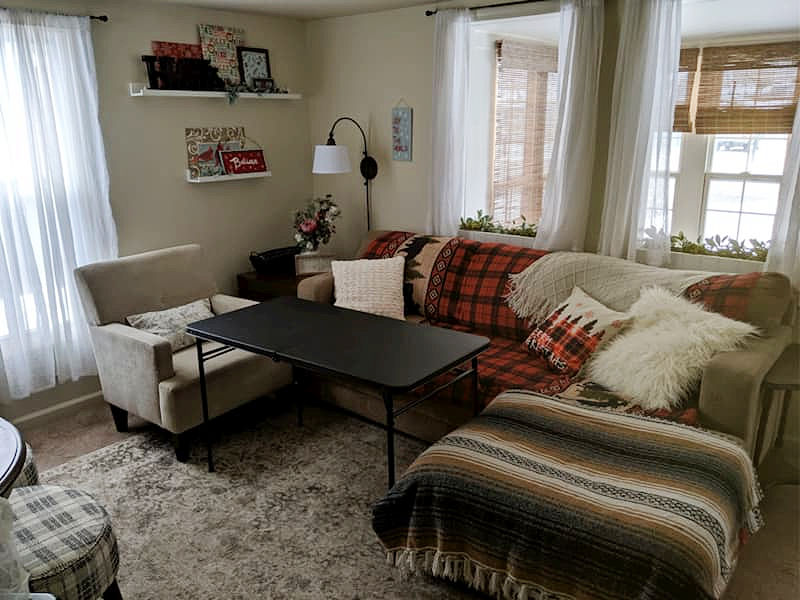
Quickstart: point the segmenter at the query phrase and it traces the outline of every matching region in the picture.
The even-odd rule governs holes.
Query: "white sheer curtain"
[[[612,105],[608,167],[599,248],[599,253],[634,260],[638,248],[647,248],[647,263],[666,264],[669,259],[669,158],[680,54],[681,0],[624,0]]]
[[[766,270],[781,272],[788,276],[795,287],[800,289],[800,102],[796,108],[788,152],[779,194],[777,213],[775,217],[771,244],[766,261]]]
[[[66,17],[21,11],[0,9],[0,367],[0,380],[4,379],[0,395],[20,398],[63,381],[96,372],[87,327],[82,314],[72,271],[79,265],[117,256],[117,241],[108,195],[108,176],[99,121],[95,65],[88,18]]]
[[[598,89],[603,33],[603,0],[562,0],[560,14],[559,69],[560,94],[554,144],[542,202],[542,213],[534,246],[542,249],[579,251],[583,249],[590,204],[591,178],[593,163]]]
[[[431,170],[431,201],[429,217],[429,228],[432,233],[440,235],[456,235],[464,209],[467,153],[466,144],[469,67],[469,47],[471,14],[468,9],[439,10],[435,18],[433,85],[432,161]]]

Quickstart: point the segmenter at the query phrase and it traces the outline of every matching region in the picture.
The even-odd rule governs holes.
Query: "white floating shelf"
[[[190,177],[190,171],[186,170],[186,181],[193,184],[222,182],[246,179],[262,178],[271,177],[271,171],[255,173],[211,176],[195,178]]]
[[[147,88],[143,83],[129,83],[129,94],[133,97],[184,97],[207,98],[228,98],[228,92],[224,91],[205,91],[183,90],[164,90]],[[259,94],[251,92],[243,92],[238,94],[237,99],[285,100],[302,100],[302,94],[292,93],[269,93]]]

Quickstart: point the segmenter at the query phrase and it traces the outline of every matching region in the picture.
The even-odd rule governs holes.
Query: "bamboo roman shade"
[[[685,48],[680,51],[678,81],[678,88],[676,94],[676,99],[673,129],[676,132],[688,133],[692,131],[692,121],[691,112],[692,98],[698,63],[698,59],[700,51],[699,48]]]
[[[682,50],[679,71],[679,87],[676,104],[674,131],[710,134],[791,133],[794,115],[800,95],[798,80],[798,68],[800,64],[800,42],[721,46]],[[687,86],[685,94],[683,87],[685,81]],[[692,71],[697,71],[693,78]]]
[[[541,214],[541,203],[554,137],[558,105],[557,48],[514,41],[503,40],[496,43],[496,78],[493,171],[492,175],[491,212],[496,222],[508,224],[522,215],[530,222],[536,222]]]

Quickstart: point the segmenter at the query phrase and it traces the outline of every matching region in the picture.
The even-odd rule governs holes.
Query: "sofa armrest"
[[[107,401],[156,424],[161,424],[160,406],[158,396],[158,385],[160,381],[174,376],[172,350],[168,341],[162,337],[118,323],[112,323],[91,328],[93,346],[104,396]]]
[[[334,282],[332,273],[323,273],[303,279],[298,283],[297,294],[298,298],[321,303],[329,303],[333,302]]]
[[[243,298],[223,294],[216,294],[210,298],[212,311],[215,315],[223,314],[258,304],[259,302]]]
[[[706,427],[742,438],[745,448],[753,455],[761,409],[761,391],[763,379],[791,340],[791,328],[785,325],[774,328],[764,335],[753,340],[740,350],[720,353],[711,360],[704,370],[699,396],[699,415],[701,424]]]

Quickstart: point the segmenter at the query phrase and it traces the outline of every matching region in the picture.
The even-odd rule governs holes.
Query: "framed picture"
[[[253,84],[252,84],[251,88],[257,92],[273,93],[275,87],[274,84],[274,80],[270,78],[260,78],[254,77],[252,80]]]
[[[255,88],[253,79],[271,79],[271,71],[269,57],[269,53],[267,49],[237,46],[237,53],[239,72],[241,83],[246,85],[251,89]]]
[[[244,146],[246,137],[243,127],[213,127],[209,128],[185,128],[185,143],[187,151],[187,165],[191,177],[195,179],[201,177],[216,176],[226,174],[221,154],[226,151],[241,150]]]
[[[413,108],[406,106],[398,106],[392,109],[392,156],[394,161],[412,161],[412,155],[413,117]]]

